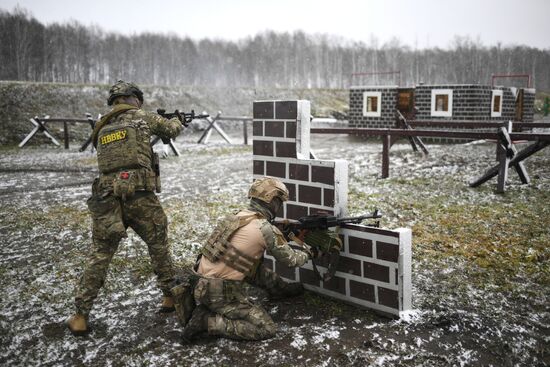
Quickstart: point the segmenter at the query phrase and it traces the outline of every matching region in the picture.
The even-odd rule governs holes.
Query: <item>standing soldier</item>
[[[163,293],[161,312],[169,312],[175,309],[170,287],[174,277],[174,271],[167,241],[167,218],[155,192],[160,192],[159,164],[158,157],[153,151],[150,145],[150,138],[152,134],[164,139],[175,138],[183,127],[176,117],[168,120],[156,114],[147,112],[140,109],[143,103],[143,92],[134,84],[119,80],[109,91],[108,105],[113,107],[111,111],[101,118],[93,130],[92,139],[97,151],[98,166],[100,173],[92,185],[92,195],[87,202],[93,221],[92,235],[93,241],[93,248],[76,289],[75,303],[76,311],[67,321],[70,331],[77,336],[88,332],[88,318],[93,302],[104,282],[109,265],[121,239],[127,237],[126,228],[131,227],[147,244],[157,282]]]
[[[243,283],[247,282],[265,289],[271,297],[281,297],[297,295],[303,292],[303,286],[299,283],[286,283],[276,274],[262,265],[264,250],[268,251],[280,262],[291,267],[301,266],[312,257],[310,252],[293,250],[288,244],[280,230],[271,224],[284,201],[288,200],[288,191],[285,185],[277,179],[265,177],[254,182],[249,191],[250,204],[248,209],[226,217],[219,223],[201,250],[201,255],[196,268],[199,278],[194,289],[194,298],[199,304],[193,313],[183,332],[183,339],[188,342],[202,332],[228,338],[250,340],[259,340],[274,337],[276,330],[276,325],[264,308],[251,302],[246,297],[243,290]]]

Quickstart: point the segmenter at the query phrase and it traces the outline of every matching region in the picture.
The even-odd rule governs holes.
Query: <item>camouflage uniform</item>
[[[213,313],[209,315],[207,322],[207,330],[210,335],[222,336],[234,339],[255,340],[270,338],[274,336],[276,331],[276,325],[264,308],[250,301],[243,291],[243,281],[264,289],[273,297],[289,295],[293,284],[287,283],[280,278],[277,274],[260,264],[255,272],[241,280],[237,280],[209,277],[203,273],[208,267],[202,266],[210,261],[203,256],[198,266],[198,272],[201,277],[194,288],[194,297],[198,303]],[[265,248],[280,262],[290,267],[300,266],[307,262],[310,255],[302,251],[295,251],[288,245],[281,232],[267,220],[272,216],[262,207],[251,201],[251,206],[248,211],[241,212],[237,215],[252,211],[257,213],[258,222],[247,225],[254,227],[264,241],[251,242],[246,245],[258,249],[262,254]],[[223,267],[229,267],[221,262],[221,269],[218,273],[227,273]],[[233,237],[238,237],[240,231],[245,230],[246,226],[236,231]],[[247,238],[255,238],[252,234]]]
[[[170,286],[175,274],[167,241],[167,217],[154,191],[160,192],[160,180],[155,170],[155,156],[150,146],[151,134],[167,139],[176,137],[182,129],[181,123],[176,119],[167,120],[156,114],[143,111],[137,107],[128,105],[115,105],[112,111],[104,117],[99,128],[94,130],[94,142],[97,146],[100,177],[93,182],[92,194],[87,203],[93,219],[92,235],[93,241],[93,248],[76,289],[75,305],[78,313],[87,316],[91,310],[93,302],[104,282],[109,265],[121,239],[127,237],[126,230],[129,226],[142,238],[147,245],[158,284],[165,296],[170,296]],[[109,104],[113,103],[110,97]]]

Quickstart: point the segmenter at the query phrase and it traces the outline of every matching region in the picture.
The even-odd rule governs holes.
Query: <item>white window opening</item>
[[[363,97],[363,116],[372,117],[381,117],[381,92],[364,92]]]
[[[452,117],[453,90],[449,89],[433,89],[431,97],[431,116],[440,117]]]
[[[502,115],[503,90],[493,90],[492,92],[491,109],[491,117],[501,117]]]

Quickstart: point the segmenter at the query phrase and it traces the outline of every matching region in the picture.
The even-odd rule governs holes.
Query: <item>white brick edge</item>
[[[378,91],[365,91],[363,94],[363,116],[368,117],[380,117],[381,115],[381,111],[382,93]],[[374,112],[368,111],[367,104],[368,106],[367,102],[369,97],[377,97],[377,110]]]
[[[453,89],[431,89],[431,116],[440,117],[452,117],[453,105]],[[436,111],[436,95],[448,95],[448,111]]]

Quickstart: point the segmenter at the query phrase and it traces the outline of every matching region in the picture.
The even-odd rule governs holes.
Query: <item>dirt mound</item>
[[[29,119],[35,116],[67,117],[84,118],[86,113],[91,113],[94,117],[107,111],[106,100],[110,86],[104,85],[64,84],[13,82],[0,82],[0,145],[19,143],[32,128]],[[253,100],[276,99],[309,99],[315,108],[312,112],[314,116],[329,117],[336,113],[343,113],[348,107],[348,92],[344,90],[314,89],[302,89],[290,90],[282,89],[226,88],[200,87],[166,87],[141,85],[145,95],[145,103],[143,108],[154,111],[158,108],[164,108],[168,111],[178,108],[187,111],[193,109],[197,112],[206,111],[212,115],[220,111],[227,116],[252,116],[251,108]],[[78,140],[84,139],[90,131],[89,124],[78,124],[71,128],[71,138]],[[52,133],[61,138],[62,124],[52,124]],[[32,140],[34,144],[47,141],[42,134],[38,134],[41,138]]]

